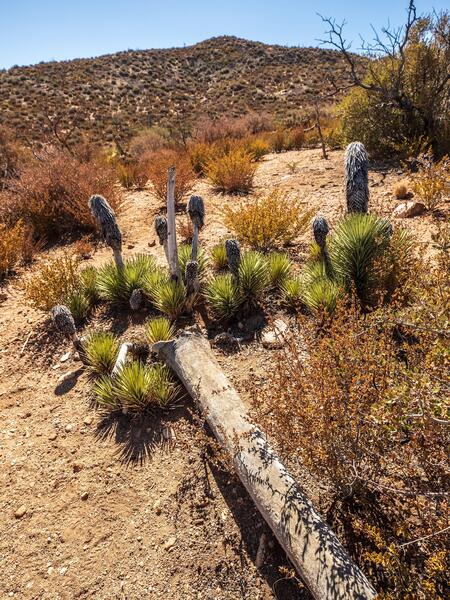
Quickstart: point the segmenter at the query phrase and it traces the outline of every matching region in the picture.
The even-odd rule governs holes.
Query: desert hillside
[[[60,126],[75,127],[77,136],[83,131],[101,142],[110,141],[115,137],[126,139],[137,129],[155,125],[175,126],[203,115],[216,116],[220,115],[239,116],[248,111],[262,111],[285,118],[291,113],[307,108],[316,99],[324,98],[331,90],[330,76],[339,84],[347,83],[343,59],[338,52],[324,49],[276,46],[225,36],[215,38],[184,48],[126,51],[89,59],[44,63],[26,67],[16,67],[0,72],[0,123],[14,128],[21,138],[39,140],[49,126],[48,117],[61,119]]]

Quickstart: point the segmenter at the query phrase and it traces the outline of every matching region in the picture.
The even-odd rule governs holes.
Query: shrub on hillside
[[[211,181],[216,190],[224,193],[235,194],[248,194],[253,187],[253,181],[257,166],[254,162],[251,154],[241,149],[237,149],[223,155],[213,158],[207,163],[206,170],[206,175]]]
[[[22,219],[33,227],[36,236],[48,238],[68,232],[74,232],[80,230],[95,230],[95,224],[87,201],[93,193],[105,196],[110,204],[116,212],[120,207],[120,192],[117,188],[114,169],[97,158],[86,162],[81,162],[66,151],[57,150],[53,148],[45,148],[37,158],[23,166],[18,177],[9,186],[9,191],[5,193],[3,204],[0,208],[0,221],[12,224]]]
[[[175,203],[178,204],[190,193],[195,181],[195,174],[192,168],[190,160],[186,154],[178,152],[174,150],[162,150],[159,152],[148,155],[148,173],[149,179],[153,185],[155,193],[159,200],[166,203],[167,191],[167,172],[170,167],[175,166]]]
[[[239,240],[256,249],[270,249],[284,246],[290,243],[297,237],[304,233],[308,227],[312,214],[312,210],[307,210],[298,201],[285,197],[281,191],[276,190],[267,195],[256,197],[242,203],[238,206],[227,206],[224,210],[225,224],[235,233]]]

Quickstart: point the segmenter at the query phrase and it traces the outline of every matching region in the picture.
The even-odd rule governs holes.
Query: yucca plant
[[[176,319],[185,311],[185,289],[183,284],[175,280],[166,278],[156,282],[150,293],[150,297],[155,307],[162,312],[166,314],[172,319]]]
[[[136,289],[140,289],[144,288],[149,276],[158,270],[153,257],[149,255],[140,254],[128,259],[124,263],[123,268],[118,268],[114,262],[110,262],[99,269],[97,276],[97,286],[101,297],[109,301],[119,303],[128,303],[132,293]]]
[[[238,282],[239,290],[242,296],[248,304],[253,304],[257,302],[268,287],[269,283],[269,273],[267,260],[264,255],[256,251],[251,251],[243,255],[240,261],[238,271]]]
[[[82,289],[84,293],[89,300],[91,304],[95,304],[99,298],[99,292],[97,286],[97,270],[94,266],[90,266],[85,268],[80,271],[80,281]]]
[[[70,293],[65,302],[75,320],[80,321],[84,320],[88,316],[90,311],[92,307],[92,304],[89,297],[88,297],[83,289],[77,289]]]
[[[88,334],[83,342],[84,352],[86,357],[86,361],[92,371],[99,374],[110,374],[116,361],[119,350],[119,343],[115,335],[111,332],[99,331],[95,331]]]
[[[331,314],[335,309],[341,292],[340,288],[336,282],[332,281],[325,277],[312,280],[307,284],[302,286],[301,296],[301,300],[310,311],[314,313],[320,313],[324,312]]]
[[[226,249],[224,243],[219,243],[214,246],[211,250],[211,259],[214,270],[219,271],[227,268],[228,264]]]
[[[147,322],[145,327],[146,337],[149,344],[153,344],[160,341],[165,341],[169,340],[174,337],[175,332],[175,328],[173,324],[165,317],[157,317],[151,319]]]
[[[232,276],[229,272],[225,274],[220,274],[210,280],[206,286],[204,293],[205,298],[211,307],[215,315],[219,318],[229,318],[237,312],[242,303],[242,299],[239,290],[235,284]]]
[[[181,244],[178,248],[178,260],[180,267],[181,273],[185,274],[187,262],[191,260],[191,246],[186,244]],[[198,264],[198,276],[200,280],[204,274],[208,261],[207,257],[202,249],[198,249],[197,254],[196,260]]]
[[[161,365],[148,366],[138,361],[134,361],[126,364],[119,372],[114,380],[113,387],[113,391],[121,405],[130,412],[141,412],[151,405],[158,405],[165,406],[177,395],[178,387],[171,379],[169,371],[165,366]]]
[[[286,254],[280,253],[272,253],[267,256],[268,274],[269,280],[271,287],[278,288],[282,285],[285,280],[289,277],[292,265],[292,263]]]
[[[115,392],[114,381],[109,375],[103,375],[94,381],[92,390],[95,399],[98,404],[110,410],[116,410],[121,407],[120,403]]]
[[[353,213],[346,216],[336,227],[330,246],[329,253],[335,279],[349,291],[353,288],[361,302],[366,305],[374,302],[376,293],[380,286],[380,275],[379,262],[389,247],[392,234],[392,226],[387,219],[377,217],[373,215],[361,213]]]
[[[302,299],[303,281],[298,277],[288,278],[284,280],[280,288],[283,300],[285,301],[288,306],[294,309],[298,309],[298,308],[301,303]]]

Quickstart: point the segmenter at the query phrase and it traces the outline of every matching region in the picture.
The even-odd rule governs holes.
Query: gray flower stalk
[[[188,202],[187,211],[193,225],[193,234],[191,256],[191,261],[197,261],[199,230],[203,229],[205,214],[204,202],[201,196],[191,196]]]
[[[237,240],[231,239],[225,241],[225,246],[228,264],[230,271],[235,279],[237,280],[239,275],[239,268],[241,257],[241,253],[239,244]]]
[[[78,352],[81,360],[84,362],[84,351],[82,341],[77,334],[74,319],[69,309],[63,305],[56,305],[51,309],[50,314],[53,322],[57,329],[63,334],[65,338],[71,340],[75,348]]]
[[[123,269],[124,265],[122,255],[122,235],[116,219],[115,213],[105,198],[99,195],[93,195],[89,201],[90,209],[95,220],[107,245],[113,250],[114,258],[118,269]]]
[[[163,215],[158,215],[155,219],[155,230],[159,240],[159,242],[164,248],[166,259],[170,267],[168,251],[168,228],[167,221],[166,217],[162,216]]]
[[[345,154],[345,177],[346,191],[347,211],[350,213],[355,212],[364,213],[368,212],[369,193],[368,180],[368,155],[363,144],[359,142],[352,142],[347,146]]]

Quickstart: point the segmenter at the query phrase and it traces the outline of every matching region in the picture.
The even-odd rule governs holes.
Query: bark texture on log
[[[262,431],[250,421],[245,406],[213,355],[207,340],[197,333],[185,332],[177,340],[156,343],[153,348],[166,363],[173,369],[204,414],[209,425],[222,446],[230,452],[239,476],[263,516],[290,558],[302,579],[317,600],[370,600],[376,597],[376,592],[361,570],[355,565],[337,538],[322,519],[297,483],[268,444]]]

